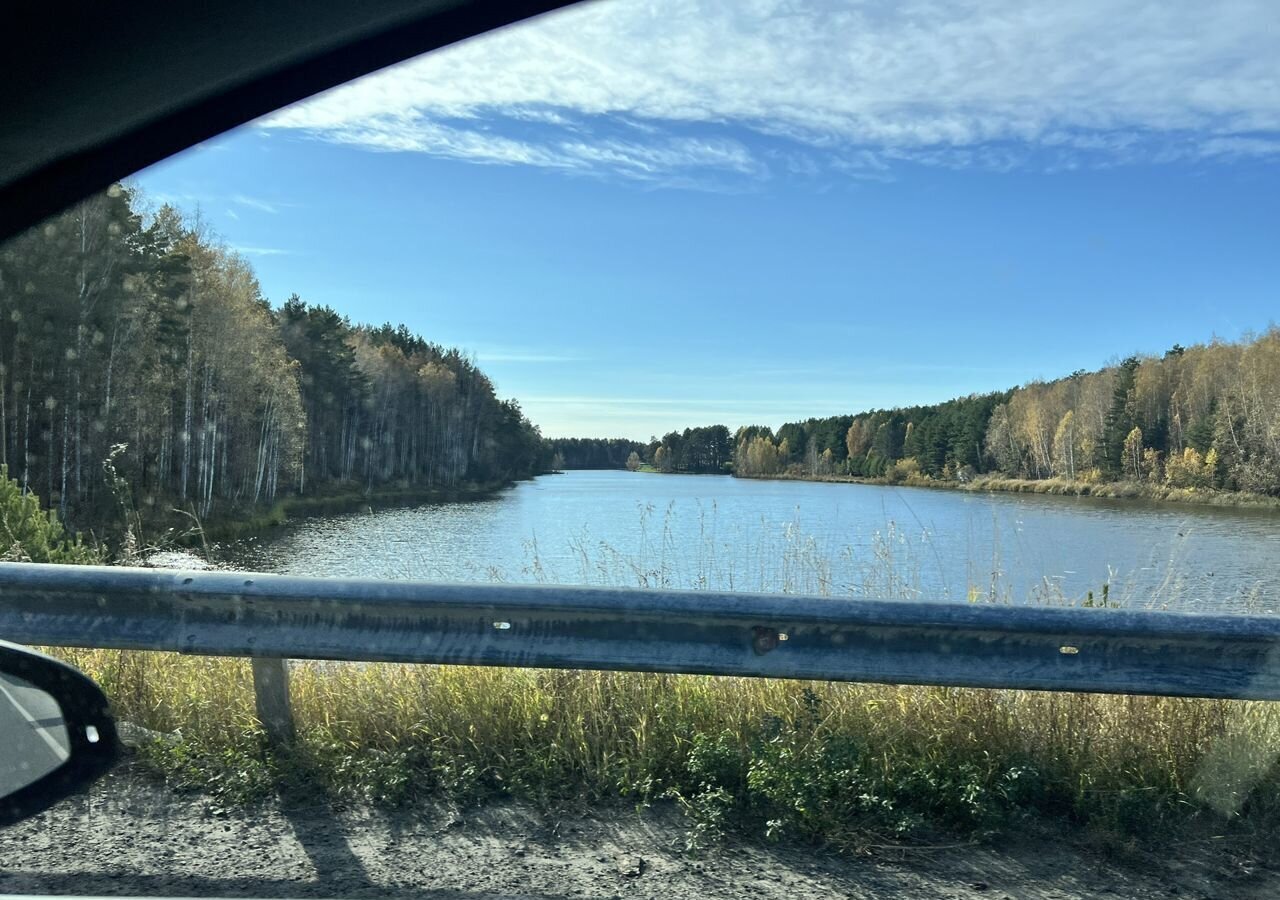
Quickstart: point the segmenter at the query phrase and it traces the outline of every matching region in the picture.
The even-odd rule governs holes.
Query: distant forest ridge
[[[551,451],[515,401],[500,401],[490,380],[465,354],[429,342],[403,327],[356,325],[330,308],[313,306],[294,296],[277,309],[266,302],[250,264],[171,205],[145,215],[130,190],[118,184],[0,247],[0,463],[23,490],[38,493],[78,529],[118,520],[121,504],[141,510],[179,506],[202,516],[271,502],[285,495],[321,493],[348,485],[362,490],[494,484],[548,470]]]
[[[624,469],[633,453],[646,459],[651,457],[646,443],[620,438],[607,439],[601,438],[555,438],[548,440],[552,453],[553,466],[558,469],[589,470]]]
[[[899,482],[919,478],[963,482],[985,474],[1035,480],[1055,478],[1085,484],[1126,481],[1181,488],[1203,488],[1280,496],[1280,329],[1274,327],[1236,342],[1219,340],[1187,347],[1176,345],[1160,356],[1135,356],[1096,371],[1078,371],[1054,381],[1037,381],[1006,391],[962,397],[934,405],[887,409],[787,423],[776,431],[766,426],[688,428],[645,443],[620,440],[562,439],[551,442],[565,468],[643,467],[669,472],[805,477],[856,476]]]

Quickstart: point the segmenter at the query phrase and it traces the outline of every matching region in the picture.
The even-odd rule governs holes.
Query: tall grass
[[[702,829],[736,828],[852,846],[870,836],[907,835],[944,829],[972,832],[998,828],[1025,815],[1047,815],[1116,835],[1161,834],[1201,822],[1265,830],[1278,823],[1275,762],[1280,753],[1280,719],[1274,706],[1262,703],[613,673],[424,666],[294,663],[292,689],[299,741],[287,752],[269,749],[254,715],[252,681],[246,661],[87,649],[63,654],[103,684],[122,719],[167,736],[143,743],[142,756],[178,787],[204,790],[237,802],[263,796],[283,782],[300,780],[334,797],[400,804],[434,797],[470,801],[503,794],[551,804],[570,798],[678,799]]]
[[[1280,498],[1242,491],[1225,491],[1206,488],[1175,487],[1168,485],[1129,481],[1094,483],[1057,477],[1041,479],[1025,479],[983,475],[962,484],[941,482],[931,479],[915,479],[909,483],[919,486],[954,486],[963,490],[980,492],[993,491],[1045,494],[1064,496],[1089,496],[1107,499],[1139,499],[1158,502],[1186,503],[1222,507],[1271,509],[1280,508]]]
[[[1008,561],[1003,558],[1001,523],[993,514],[991,550],[975,553],[972,533],[967,574],[959,584],[952,581],[933,529],[920,521],[908,526],[890,519],[868,534],[818,536],[807,530],[798,514],[777,526],[762,520],[750,531],[725,526],[714,502],[698,508],[695,532],[679,523],[674,502],[661,511],[650,505],[640,509],[640,532],[633,546],[622,548],[584,532],[569,540],[569,554],[549,555],[535,537],[525,541],[525,564],[513,579],[544,584],[575,584],[647,588],[758,592],[846,598],[947,599],[1014,605],[1185,609],[1193,599],[1185,589],[1186,557],[1195,536],[1178,537],[1158,573],[1123,573],[1109,566],[1103,579],[1077,592],[1067,589],[1061,578],[1044,578],[1026,585],[1010,577]],[[1230,599],[1250,612],[1263,612],[1267,602],[1260,582]],[[421,578],[432,574],[429,560],[418,560],[401,550],[403,565],[396,577]],[[509,581],[512,574],[491,567],[483,574],[492,580]]]

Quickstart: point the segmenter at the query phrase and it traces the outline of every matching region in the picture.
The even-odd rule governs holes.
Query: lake
[[[223,547],[223,560],[243,569],[305,575],[723,589],[947,600],[993,599],[1001,602],[1078,603],[1089,595],[1133,608],[1269,613],[1280,598],[1280,513],[1127,501],[861,485],[601,471],[572,471],[523,482],[484,499],[299,519],[258,538]]]

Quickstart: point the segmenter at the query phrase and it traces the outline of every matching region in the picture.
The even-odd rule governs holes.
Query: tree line
[[[1217,339],[1189,347],[1176,345],[1162,355],[1133,356],[1095,371],[1079,371],[1053,381],[1035,381],[1012,390],[962,397],[939,404],[879,410],[787,423],[776,430],[762,425],[742,426],[730,435],[725,425],[691,429],[652,440],[639,455],[639,462],[669,472],[730,472],[742,476],[855,476],[898,481],[915,478],[965,482],[983,474],[1030,480],[1055,479],[1084,483],[1127,481],[1172,487],[1240,491],[1280,496],[1280,328],[1234,341]]]
[[[629,458],[634,454],[638,457],[646,451],[646,443],[622,438],[557,438],[548,439],[556,469],[621,469],[626,467]]]
[[[670,432],[661,438],[653,437],[648,443],[619,438],[556,438],[548,441],[557,462],[556,468],[571,469],[630,469],[649,468],[666,473],[703,474],[727,474],[732,471],[734,451],[731,431],[722,424]]]
[[[733,442],[731,433],[725,425],[686,428],[681,432],[672,431],[659,439],[653,438],[646,447],[642,461],[663,473],[712,474],[729,474],[733,467]]]
[[[1262,334],[1234,342],[1219,340],[1190,347],[1176,345],[1160,357],[1131,357],[1095,373],[1077,372],[1058,381],[1029,383],[993,410],[984,446],[994,468],[1003,473],[1034,479],[1053,477],[1084,481],[1125,480],[1280,495],[1280,329],[1273,326]]]
[[[133,501],[143,510],[177,505],[203,516],[346,485],[368,490],[385,487],[453,487],[525,477],[547,469],[551,456],[540,435],[514,401],[499,400],[492,382],[463,353],[428,342],[402,326],[367,327],[295,296],[276,309],[266,300],[250,265],[194,220],[168,204],[147,215],[131,190],[117,184],[0,247],[0,463],[25,492],[37,493],[76,528],[92,527],[117,511],[119,485],[127,484]]]
[[[940,404],[878,410],[852,415],[817,418],[783,425],[776,433],[764,425],[739,429],[735,445],[735,473],[746,476],[784,474],[818,476],[847,475],[875,478],[893,477],[904,469],[936,477],[961,479],[989,469],[985,448],[986,434],[993,409],[1012,392],[963,397]]]

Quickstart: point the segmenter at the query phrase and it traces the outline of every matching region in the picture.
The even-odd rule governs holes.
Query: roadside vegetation
[[[1263,835],[1280,822],[1275,761],[1280,754],[1280,711],[1265,703],[793,682],[748,679],[452,667],[294,663],[293,698],[299,738],[292,749],[270,750],[254,716],[252,681],[247,661],[113,651],[63,651],[62,655],[102,683],[123,719],[156,732],[140,749],[142,759],[178,789],[210,792],[226,803],[252,802],[288,782],[303,781],[335,799],[399,805],[444,800],[466,803],[513,796],[551,807],[571,803],[676,801],[688,812],[694,845],[730,829],[761,837],[792,837],[854,850],[870,842],[917,839],[945,833],[977,838],[1040,817],[1065,821],[1090,839],[1117,842],[1152,840],[1201,829]]]

